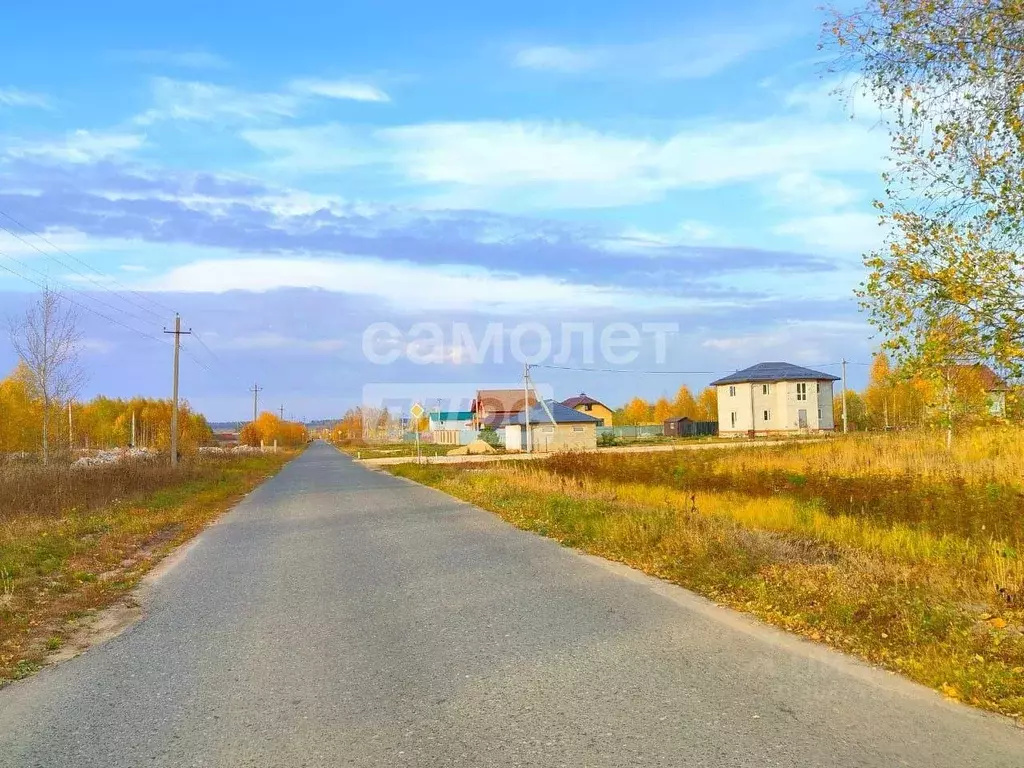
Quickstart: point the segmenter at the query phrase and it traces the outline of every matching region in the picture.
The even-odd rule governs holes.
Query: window
[[[821,391],[821,382],[819,381],[817,382],[816,383],[816,392],[820,393]]]
[[[796,386],[797,397],[795,398],[799,401],[807,401],[807,382],[799,382]]]
[[[542,431],[546,433],[553,433],[554,431],[554,427],[550,425],[542,427]]]
[[[822,410],[820,407],[818,410],[818,417],[819,423],[822,419]]]
[[[584,404],[584,410],[587,411],[591,411],[592,409],[592,405],[591,403],[588,403]]]
[[[573,429],[574,432],[584,432],[584,427],[580,426],[574,426]]]
[[[729,386],[729,396],[732,397],[736,396],[736,387],[734,386]]]
[[[771,419],[771,411],[769,410],[764,410],[763,413],[763,420],[768,423]]]
[[[771,385],[769,384],[763,384],[762,387],[762,394],[765,395],[769,395],[770,393]]]
[[[731,425],[732,428],[735,428],[737,424],[737,412],[734,411],[730,413]]]

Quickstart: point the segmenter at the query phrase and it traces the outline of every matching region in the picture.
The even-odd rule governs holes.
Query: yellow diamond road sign
[[[414,403],[410,409],[411,416],[415,419],[419,419],[424,415],[425,411],[423,407],[418,403]]]

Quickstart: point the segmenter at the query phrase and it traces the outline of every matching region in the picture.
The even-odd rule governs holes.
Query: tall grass
[[[74,468],[68,465],[51,464],[47,465],[19,463],[0,464],[0,523],[23,517],[50,517],[60,515],[72,509],[84,512],[102,507],[117,499],[126,499],[138,494],[150,492],[200,476],[211,468],[212,457],[204,457],[201,461],[194,459],[186,460],[177,468],[171,468],[166,458],[134,459],[113,464]]]

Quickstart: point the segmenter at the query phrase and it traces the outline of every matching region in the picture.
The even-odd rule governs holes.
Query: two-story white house
[[[764,362],[741,370],[712,382],[717,387],[719,424],[719,434],[723,436],[739,436],[826,431],[834,431],[833,404],[833,382],[839,380],[837,376],[783,362]]]

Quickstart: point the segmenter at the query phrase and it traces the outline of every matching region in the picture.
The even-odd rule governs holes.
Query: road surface
[[[0,691],[0,765],[56,768],[142,766],[473,766],[836,766],[1019,767],[1024,765],[1024,732],[1001,719],[944,701],[932,692],[726,611],[670,585],[562,548],[552,541],[513,529],[489,514],[425,488],[360,467],[324,444],[316,444],[202,535],[182,559],[156,582],[147,599],[146,618],[103,646]]]

